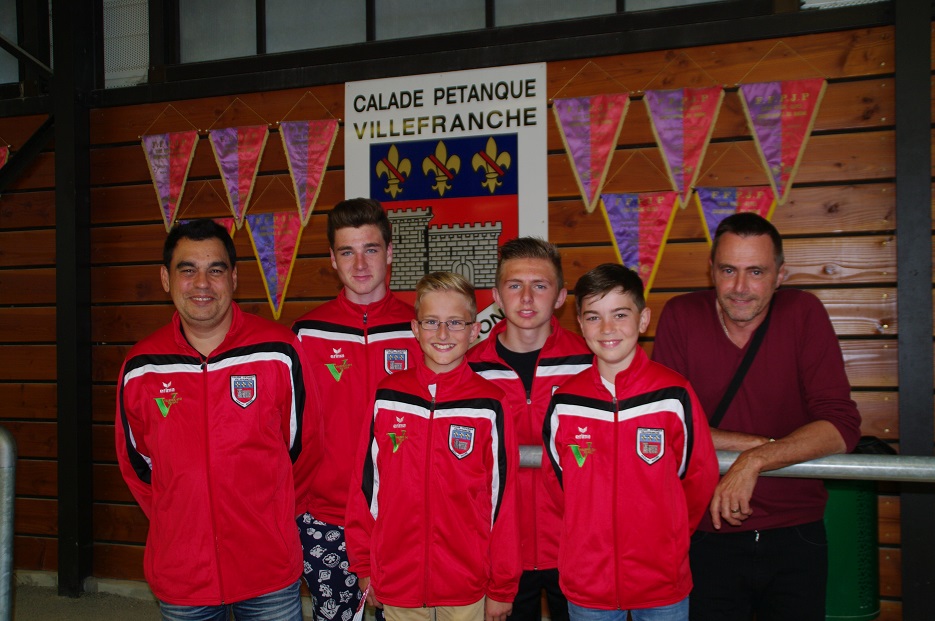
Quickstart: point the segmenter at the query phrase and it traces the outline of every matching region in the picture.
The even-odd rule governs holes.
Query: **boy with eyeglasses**
[[[479,333],[473,287],[462,276],[438,271],[422,278],[416,287],[416,318],[411,325],[425,357],[415,367],[384,379],[376,389],[369,434],[363,435],[347,509],[347,542],[352,571],[358,575],[360,587],[371,604],[383,608],[388,621],[421,621],[435,618],[453,621],[504,621],[511,610],[521,571],[515,492],[518,457],[510,410],[502,390],[473,372],[465,361],[465,354]]]

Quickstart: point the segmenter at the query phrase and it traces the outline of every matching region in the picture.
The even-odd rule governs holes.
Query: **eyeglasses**
[[[445,325],[449,331],[463,331],[467,326],[476,323],[474,322],[455,319],[451,320],[443,321],[432,319],[428,319],[424,320],[417,320],[422,329],[430,331],[437,331],[441,325]]]

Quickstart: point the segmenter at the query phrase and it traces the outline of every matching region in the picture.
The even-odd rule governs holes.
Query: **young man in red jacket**
[[[307,364],[294,335],[279,324],[242,312],[232,298],[237,285],[236,251],[227,230],[207,218],[174,227],[165,241],[161,281],[177,308],[172,322],[132,347],[122,367],[118,385],[116,447],[121,473],[150,522],[144,561],[145,575],[167,621],[229,618],[272,621],[300,621],[301,550],[294,523],[296,497],[303,494],[293,473],[313,448],[315,388],[304,383],[303,372]]]
[[[544,415],[553,391],[568,378],[590,367],[593,356],[580,336],[562,328],[553,314],[566,300],[560,254],[553,244],[537,238],[523,237],[506,242],[501,248],[493,296],[506,317],[494,327],[489,337],[469,352],[469,363],[476,372],[504,390],[514,415],[514,426],[519,445],[541,445]],[[553,621],[567,621],[567,601],[559,588],[558,557],[561,512],[549,487],[558,485],[546,459],[541,468],[521,468],[519,475],[518,507],[520,516],[523,572],[510,621],[540,621],[542,590],[546,592],[549,618]]]
[[[352,570],[360,576],[360,586],[373,604],[383,606],[388,621],[428,621],[436,618],[451,621],[507,621],[521,572],[515,490],[518,455],[509,408],[502,391],[473,372],[464,360],[469,346],[479,335],[473,287],[461,276],[441,271],[424,276],[417,285],[416,319],[411,326],[425,356],[413,369],[384,379],[378,387],[373,404],[370,433],[363,435],[349,497],[347,538]]]
[[[542,433],[550,459],[563,488],[564,512],[559,563],[562,589],[568,598],[571,621],[626,621],[628,611],[634,621],[687,621],[692,579],[688,560],[689,538],[705,512],[718,479],[718,465],[705,414],[688,381],[670,369],[649,360],[637,341],[650,322],[650,311],[645,305],[642,283],[635,272],[618,264],[603,264],[583,275],[574,288],[580,327],[596,361],[590,369],[568,380],[553,395]]]
[[[293,327],[310,362],[306,378],[318,388],[323,406],[321,455],[311,468],[300,475],[309,482],[309,493],[299,500],[297,520],[304,554],[304,576],[314,600],[314,618],[327,621],[344,621],[356,610],[360,597],[356,576],[349,572],[344,534],[346,504],[352,465],[359,437],[369,421],[368,409],[378,382],[389,375],[409,368],[420,353],[409,324],[415,315],[412,307],[396,298],[387,288],[387,271],[392,261],[392,229],[385,212],[376,200],[357,198],[338,203],[328,215],[327,230],[332,265],[343,287],[335,299],[319,306],[296,321]]]

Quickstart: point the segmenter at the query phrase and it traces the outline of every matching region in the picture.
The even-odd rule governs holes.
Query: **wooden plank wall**
[[[640,94],[647,89],[725,85],[727,92],[702,169],[699,186],[763,185],[767,183],[741,110],[736,84],[824,76],[830,83],[788,202],[777,208],[773,220],[787,239],[788,285],[810,289],[825,302],[841,340],[854,395],[864,417],[864,432],[897,442],[895,193],[894,189],[894,47],[891,27],[548,63],[548,98],[630,91],[633,99],[615,152],[606,189],[615,192],[644,192],[670,189]],[[139,141],[140,134],[301,119],[342,118],[344,84],[321,87],[92,110],[92,243],[95,576],[142,579],[141,557],[148,524],[120,478],[114,455],[114,384],[121,361],[132,344],[168,320],[173,307],[159,285],[158,268],[165,233]],[[53,155],[45,153],[0,200],[0,398],[7,406],[0,415],[20,442],[16,537],[17,567],[51,569],[56,565],[56,504]],[[615,258],[601,214],[584,210],[556,128],[548,115],[549,238],[562,247],[568,284],[595,265]],[[325,213],[344,196],[343,134],[335,145],[315,214],[303,236],[281,321],[286,324],[336,292],[339,286],[330,268],[324,231]],[[706,264],[708,250],[698,213],[692,208],[678,211],[649,301],[656,318],[667,300],[679,293],[709,286]],[[885,620],[900,617],[899,498],[891,491],[879,495],[881,586]],[[202,138],[196,152],[180,213],[181,218],[229,215],[210,145]],[[273,130],[265,151],[251,212],[295,209],[280,137]],[[247,233],[235,234],[240,278],[237,298],[248,311],[271,316]],[[19,145],[43,119],[0,119],[0,137]],[[575,327],[571,302],[561,312],[562,323]],[[651,350],[655,319],[643,346]]]

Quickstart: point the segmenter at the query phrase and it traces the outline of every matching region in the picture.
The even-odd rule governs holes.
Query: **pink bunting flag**
[[[320,191],[327,164],[335,142],[338,130],[338,120],[321,120],[319,121],[292,121],[280,123],[280,132],[295,193],[297,205],[303,227],[307,225]]]
[[[634,194],[602,194],[601,199],[605,221],[614,243],[617,256],[621,264],[635,270],[643,281],[647,296],[651,289],[658,266],[658,261],[667,240],[679,201],[679,192],[657,192]]]
[[[695,189],[696,202],[703,223],[707,240],[710,245],[718,226],[723,219],[736,213],[745,212],[754,212],[768,220],[770,220],[776,205],[775,196],[770,186],[752,186],[750,187],[725,187],[719,188],[699,187]]]
[[[784,204],[811,133],[818,109],[826,88],[826,81],[822,78],[791,81],[758,83],[740,85],[739,93],[745,114],[770,181],[779,204]]]
[[[646,91],[643,99],[648,111],[654,135],[661,151],[673,188],[681,194],[683,207],[687,203],[696,180],[717,119],[724,93],[720,86],[704,88],[687,88],[668,90]]]
[[[298,249],[303,228],[299,214],[293,212],[278,212],[252,215],[246,215],[247,228],[258,263],[274,318],[279,319]]]
[[[268,128],[265,124],[258,126],[234,127],[210,131],[210,141],[228,197],[230,207],[238,229],[242,227],[245,214],[248,208],[261,158],[268,136]]]
[[[589,213],[593,212],[599,199],[629,104],[629,95],[625,93],[553,100],[553,111],[566,151],[570,157],[576,181]]]
[[[141,142],[151,175],[164,224],[167,232],[172,228],[182,197],[198,140],[197,130],[188,131],[142,136]]]
[[[7,163],[9,156],[9,146],[2,146],[0,149],[0,169]]]

